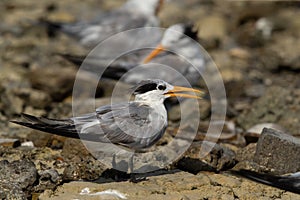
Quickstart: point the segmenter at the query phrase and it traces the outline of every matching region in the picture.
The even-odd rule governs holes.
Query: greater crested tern
[[[135,152],[141,151],[152,146],[163,136],[168,124],[167,113],[166,109],[164,105],[164,100],[170,97],[177,97],[201,99],[203,92],[196,89],[178,86],[174,86],[162,80],[156,79],[152,80],[144,80],[134,87],[133,94],[135,97],[133,101],[111,105],[107,105],[97,108],[95,112],[67,119],[51,119],[43,117],[37,117],[23,113],[22,116],[26,121],[11,121],[11,122],[34,129],[62,136],[73,138],[79,138],[83,140],[88,141],[107,143],[111,143]],[[130,172],[133,174],[133,157],[129,163]],[[184,92],[191,92],[189,93],[182,93]]]
[[[193,86],[198,85],[201,75],[205,70],[208,62],[208,58],[205,54],[199,43],[195,41],[197,37],[197,32],[193,30],[193,26],[190,24],[176,24],[169,27],[160,38],[158,41],[157,38],[152,40],[157,42],[151,45],[157,46],[152,52],[146,51],[141,47],[141,51],[137,51],[137,54],[131,53],[116,60],[109,57],[109,54],[115,55],[110,52],[106,54],[105,49],[101,48],[101,52],[96,50],[84,60],[83,56],[79,57],[65,54],[61,56],[79,66],[82,64],[83,68],[96,73],[101,68],[106,68],[103,74],[103,78],[121,79],[123,82],[131,84],[136,84],[142,80],[158,78],[176,85],[188,86],[187,82]],[[143,43],[145,39],[150,40],[152,39],[142,38],[140,43]],[[187,81],[177,77],[179,76],[185,77]],[[133,41],[129,41],[127,45],[131,45]],[[108,67],[106,66],[107,62],[112,64]],[[136,38],[138,44],[139,38]]]
[[[98,44],[103,40],[117,33],[127,30],[136,28],[152,26],[153,27],[159,27],[159,19],[157,18],[157,14],[163,4],[164,0],[128,0],[124,5],[117,9],[102,14],[96,18],[92,21],[81,21],[73,23],[62,23],[58,22],[44,21],[48,27],[52,31],[60,31],[80,41],[82,45],[88,48],[92,48]]]

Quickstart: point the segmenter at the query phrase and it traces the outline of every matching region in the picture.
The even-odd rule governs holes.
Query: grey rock
[[[291,136],[273,129],[264,128],[261,136],[258,141],[256,151],[254,158],[254,161],[260,165],[264,166],[267,168],[272,169],[275,173],[280,174],[291,173],[295,172],[300,171],[300,139]]]
[[[179,160],[176,165],[179,169],[190,172],[195,174],[201,171],[219,171],[224,170],[230,168],[234,166],[236,162],[235,158],[235,154],[233,151],[226,147],[221,146],[221,145],[210,142],[194,142],[185,154],[184,157]]]
[[[52,190],[56,188],[62,180],[60,176],[57,171],[58,170],[53,169],[49,169],[45,170],[42,170],[38,171],[39,179],[39,184],[33,188],[35,192],[40,192],[45,190],[48,189],[52,189]]]
[[[0,199],[6,199],[23,200],[27,200],[26,195],[22,190],[22,189],[19,185],[9,181],[5,180],[1,180],[0,183]]]
[[[23,195],[23,191],[30,191],[30,190],[37,179],[37,171],[33,162],[29,160],[25,159],[21,160],[17,160],[10,163],[6,160],[4,160],[0,161],[0,182],[3,183],[8,182],[9,184],[8,185],[2,184],[1,183],[2,187],[1,186],[0,190],[6,191],[8,189],[11,191],[15,191],[15,195],[19,194],[20,199],[22,199]],[[10,193],[7,193],[6,196],[10,196]],[[29,195],[27,194],[25,193],[25,195]]]
[[[275,123],[285,128],[294,135],[297,135],[300,127],[300,120],[299,116],[300,108],[300,91],[297,89],[289,89],[286,87],[275,86],[271,86],[266,90],[265,94],[253,102],[249,108],[244,110],[242,114],[237,118],[237,124],[246,130],[252,127],[257,124],[264,123]]]

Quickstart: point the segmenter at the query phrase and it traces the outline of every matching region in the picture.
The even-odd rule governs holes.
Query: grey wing
[[[112,143],[135,149],[140,149],[148,147],[154,144],[157,140],[161,138],[166,128],[167,124],[166,120],[164,120],[160,114],[156,112],[150,107],[141,103],[133,102],[127,104],[121,104],[110,106],[106,106],[98,108],[96,112],[99,123],[104,136]],[[93,130],[96,127],[92,126],[87,129]]]

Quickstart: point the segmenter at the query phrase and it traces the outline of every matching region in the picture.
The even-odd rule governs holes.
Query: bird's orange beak
[[[164,1],[166,0],[159,0],[158,6],[156,8],[155,13],[156,17],[162,8],[164,4]]]
[[[165,49],[161,44],[159,45],[145,58],[143,62],[144,64],[149,62],[150,61],[160,53],[160,52],[165,51]]]
[[[191,88],[176,86],[174,86],[174,88],[163,95],[165,95],[171,97],[182,97],[187,98],[202,99],[202,97],[204,94],[204,92],[203,91]],[[182,92],[194,92],[195,95],[189,94],[179,93]]]

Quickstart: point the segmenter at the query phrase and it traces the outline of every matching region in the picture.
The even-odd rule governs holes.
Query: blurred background
[[[173,0],[164,4],[158,15],[162,28],[181,22],[194,24],[194,30],[198,30],[197,40],[208,52],[217,66],[223,78],[227,94],[228,106],[224,134],[219,140],[230,145],[235,152],[251,143],[256,142],[262,129],[266,125],[281,130],[296,137],[300,137],[300,2],[294,1],[246,1],[190,0],[186,1],[178,0]],[[64,138],[43,134],[9,123],[10,119],[18,119],[20,113],[24,112],[30,114],[61,118],[72,116],[72,93],[73,83],[78,68],[56,54],[63,53],[84,55],[88,52],[74,39],[60,33],[53,33],[45,26],[41,25],[41,20],[70,23],[80,20],[89,20],[94,18],[102,12],[117,8],[123,4],[124,0],[107,1],[103,0],[88,0],[84,1],[74,0],[55,1],[15,0],[1,0],[0,5],[0,138],[7,139],[14,139],[9,142],[3,139],[4,146],[14,147],[28,141],[33,142],[31,146],[43,148],[48,147],[44,152],[48,157],[41,153],[41,160],[56,158],[56,163],[62,157],[75,159],[71,155],[77,155],[74,166],[79,172],[75,165],[86,160],[87,153],[82,155],[77,152],[72,152],[73,140],[68,140],[68,147]],[[202,137],[208,125],[210,114],[210,102],[201,102],[201,120],[198,139]],[[13,160],[23,157],[34,159],[32,155],[18,150],[1,149],[5,159]],[[111,87],[115,82],[107,81],[97,96],[101,98],[109,96]],[[67,175],[62,180],[92,179],[100,177],[91,173],[76,177]],[[175,109],[169,113],[171,121],[176,125],[177,119]],[[58,182],[51,186],[36,188],[37,192],[56,187]],[[171,128],[164,141],[172,136]],[[67,163],[64,167],[73,164]],[[253,152],[255,147],[251,146]]]
[[[299,89],[300,85],[299,72],[300,67],[299,56],[299,42],[300,27],[298,2],[246,1],[230,1],[225,3],[217,1],[201,1],[193,0],[186,2],[174,0],[164,4],[158,15],[161,21],[162,28],[181,22],[194,24],[194,29],[198,29],[198,41],[206,49],[221,72],[228,95],[228,118],[236,121],[241,128],[246,129],[259,122],[277,122],[295,135],[299,129]],[[21,112],[29,112],[33,114],[60,116],[69,116],[69,112],[63,110],[55,111],[59,105],[69,101],[72,93],[73,81],[78,68],[55,54],[62,53],[86,55],[87,51],[74,39],[60,33],[50,33],[46,26],[42,26],[40,21],[45,20],[68,23],[83,20],[89,20],[94,18],[102,12],[120,7],[125,1],[121,0],[110,1],[92,0],[82,2],[73,0],[67,0],[62,2],[52,1],[35,2],[31,1],[1,1],[0,28],[1,73],[0,80],[1,97],[0,108],[0,115],[2,130],[8,129],[7,121]],[[98,96],[105,95],[105,91]]]

